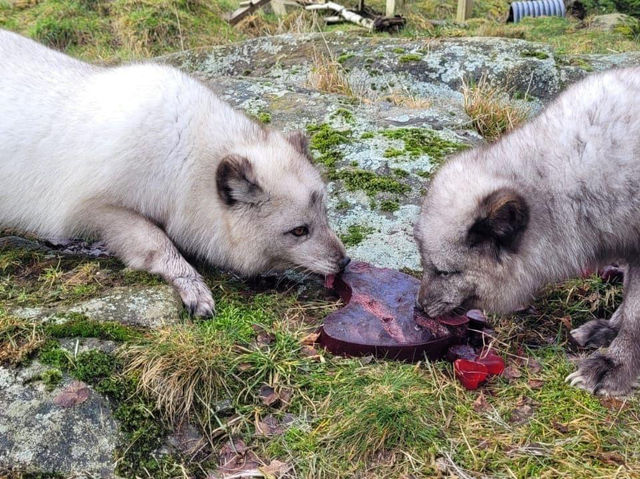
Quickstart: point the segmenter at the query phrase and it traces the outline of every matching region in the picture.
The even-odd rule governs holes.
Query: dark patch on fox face
[[[469,229],[467,235],[467,241],[470,247],[488,247],[498,259],[502,251],[513,253],[517,252],[518,246],[529,221],[529,208],[523,197],[514,190],[505,188],[493,192],[481,201],[476,219]]]

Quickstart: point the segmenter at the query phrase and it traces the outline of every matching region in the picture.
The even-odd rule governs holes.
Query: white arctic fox
[[[300,133],[285,135],[263,127],[230,107],[203,84],[173,68],[148,63],[106,69],[83,63],[18,35],[0,29],[0,225],[51,237],[89,236],[99,238],[129,266],[161,275],[177,289],[187,307],[197,315],[211,315],[214,305],[211,293],[196,270],[184,259],[180,251],[247,275],[295,266],[321,274],[336,273],[348,263],[343,245],[328,225],[325,209],[325,188],[320,176],[310,161],[306,137]]]

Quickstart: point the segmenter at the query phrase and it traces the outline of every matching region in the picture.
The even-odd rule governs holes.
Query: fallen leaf
[[[252,367],[253,366],[249,363],[240,363],[238,366],[239,371],[244,372],[251,369]]]
[[[286,463],[276,460],[272,460],[269,465],[264,466],[259,468],[259,472],[260,470],[267,479],[276,479],[285,474],[292,467]]]
[[[604,397],[600,397],[600,403],[604,406],[611,410],[619,411],[625,408],[628,404],[626,400],[621,400],[617,398],[609,396]]]
[[[596,457],[606,464],[615,465],[621,465],[625,464],[625,460],[622,455],[614,451],[608,451],[600,453]]]
[[[556,421],[554,421],[552,422],[553,428],[562,433],[565,434],[569,432],[569,428],[565,425]]]
[[[306,357],[310,358],[314,358],[319,357],[319,353],[318,352],[314,347],[305,345],[301,349],[301,354]]]
[[[480,393],[472,405],[473,409],[477,412],[482,412],[488,410],[490,406],[489,405],[482,391]]]
[[[540,372],[542,368],[541,369],[541,364],[535,359],[531,358],[527,360],[527,368],[531,373],[536,374]]]
[[[508,365],[504,370],[502,374],[502,376],[510,380],[520,378],[522,375],[521,371],[516,367],[513,365]]]
[[[272,415],[269,415],[262,419],[256,417],[255,423],[256,431],[257,435],[266,437],[270,437],[282,434],[284,431],[283,425],[279,422],[277,418]]]
[[[310,346],[316,343],[320,335],[320,333],[310,333],[301,340],[301,344],[306,345],[310,345]]]
[[[292,398],[294,393],[293,389],[289,388],[282,388],[279,393],[279,397],[283,404],[288,405],[290,404]]]
[[[539,389],[544,385],[544,381],[542,380],[534,379],[530,379],[528,382],[529,387],[530,387],[533,389]]]
[[[569,331],[573,329],[572,322],[572,318],[569,316],[565,316],[561,318],[560,317],[560,321],[564,326]]]
[[[79,381],[74,381],[57,396],[53,399],[55,404],[61,407],[68,408],[84,402],[90,397],[90,390],[86,384]]]
[[[252,451],[248,449],[245,443],[239,439],[234,439],[233,441],[229,441],[223,445],[219,452],[219,471],[223,473],[235,473],[248,470],[253,470],[260,466],[261,462],[257,456]],[[213,474],[207,477],[219,477]]]
[[[267,406],[271,406],[275,405],[280,401],[280,397],[272,387],[267,385],[262,385],[259,391],[259,396],[262,403]]]
[[[263,332],[258,334],[256,340],[258,344],[258,345],[263,346],[271,345],[275,340],[275,336],[269,333]]]

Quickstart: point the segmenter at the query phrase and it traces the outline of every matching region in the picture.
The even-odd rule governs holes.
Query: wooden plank
[[[272,0],[252,0],[249,5],[239,8],[232,13],[229,17],[227,21],[232,25],[236,24],[254,11],[270,2]]]
[[[459,23],[464,23],[467,19],[471,17],[473,5],[473,0],[458,0],[456,20]]]

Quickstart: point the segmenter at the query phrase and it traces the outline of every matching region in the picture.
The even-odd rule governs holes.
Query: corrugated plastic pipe
[[[554,16],[565,16],[566,10],[563,0],[538,0],[534,1],[518,1],[511,3],[507,21],[516,23],[525,17]]]

